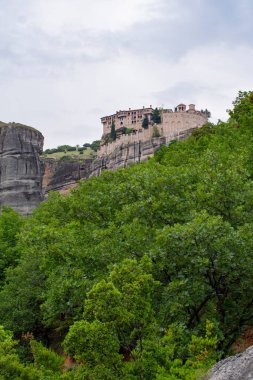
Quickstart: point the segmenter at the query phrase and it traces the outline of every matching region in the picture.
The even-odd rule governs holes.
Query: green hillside
[[[49,158],[54,158],[58,159],[67,158],[71,159],[73,158],[79,160],[83,160],[89,158],[94,158],[95,156],[95,152],[90,148],[85,149],[87,150],[81,151],[82,153],[80,154],[80,151],[67,151],[51,153],[47,153],[43,154],[44,157]]]
[[[48,149],[46,149],[43,153],[43,157],[49,158],[62,159],[70,159],[81,160],[81,161],[85,159],[95,158],[96,157],[96,153],[100,146],[100,140],[96,140],[91,143],[86,143],[81,146],[77,145],[75,146],[65,145],[61,145],[56,148]]]
[[[48,201],[41,204],[32,217],[23,220],[11,210],[4,209],[0,217],[0,285],[0,321],[3,326],[0,330],[0,379],[16,379],[159,380],[195,380],[200,378],[214,362],[228,354],[232,344],[246,327],[253,324],[253,127],[253,92],[240,92],[227,123],[208,124],[198,130],[186,141],[173,143],[160,149],[154,158],[147,162],[112,172],[105,171],[101,176],[82,182],[67,198],[52,192]],[[72,360],[67,370],[63,365],[63,350]]]

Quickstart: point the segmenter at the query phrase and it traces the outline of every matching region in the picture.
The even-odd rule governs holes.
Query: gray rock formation
[[[95,160],[92,165],[91,172],[90,176],[96,176],[100,175],[102,170],[115,170],[121,167],[125,167],[135,163],[146,161],[148,158],[153,156],[155,152],[160,146],[165,144],[166,142],[165,138],[161,137],[157,137],[143,142],[142,141],[125,144],[123,144],[115,149],[111,154],[100,157]]]
[[[248,380],[253,379],[253,346],[252,346],[242,353],[232,357],[230,357],[218,363],[214,366],[210,372],[209,377],[206,378],[209,380]]]
[[[65,158],[61,159],[49,158],[42,158],[44,165],[43,188],[43,193],[46,198],[49,191],[56,190],[62,193],[67,193],[72,188],[76,186],[78,181],[82,179],[86,179],[92,176],[99,176],[103,170],[115,170],[121,167],[125,167],[132,164],[144,161],[153,156],[155,151],[162,145],[165,144],[165,138],[152,138],[154,139],[143,142],[125,144],[116,149],[112,154],[95,159],[88,159],[80,160],[80,158]]]
[[[79,180],[100,175],[103,170],[115,170],[121,167],[125,167],[135,163],[146,161],[150,157],[152,157],[158,148],[166,143],[166,137],[158,137],[143,141],[131,142],[123,144],[115,149],[111,154],[102,156],[95,159],[63,159],[59,160],[52,158],[39,158],[42,151],[44,138],[40,132],[33,128],[25,126],[21,124],[11,123],[8,124],[0,122],[0,207],[6,205],[10,206],[23,215],[29,215],[40,202],[47,197],[47,193],[52,190],[56,190],[62,193],[68,193],[70,189],[76,186]],[[193,129],[189,129],[180,133],[177,138],[181,140],[185,139],[192,133]]]
[[[135,163],[146,161],[149,157],[153,157],[156,150],[166,143],[166,137],[157,137],[144,141],[123,143],[114,150],[111,154],[102,156],[97,158],[93,163],[91,167],[91,171],[90,176],[96,176],[100,175],[102,170],[115,170],[121,167],[125,167]],[[192,133],[194,129],[189,129],[178,134],[177,139],[184,140]]]
[[[33,210],[39,203],[42,199],[42,194],[41,189],[43,169],[41,164],[40,155],[42,151],[44,138],[40,132],[32,128],[20,124],[12,123],[8,124],[0,123],[0,207],[5,206],[10,206],[23,215],[31,214]]]
[[[68,192],[71,188],[75,187],[80,179],[85,179],[89,177],[91,170],[92,159],[88,159],[82,160],[72,158],[68,159],[66,156],[66,159],[62,159],[58,160],[54,158],[42,158],[44,165],[43,188],[43,194],[46,198],[48,192],[54,190],[60,191],[62,193]]]

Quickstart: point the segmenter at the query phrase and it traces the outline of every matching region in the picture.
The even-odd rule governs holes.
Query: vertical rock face
[[[44,173],[42,185],[43,193],[46,199],[48,191],[56,190],[63,194],[67,194],[71,188],[76,187],[80,179],[85,179],[89,177],[91,169],[92,159],[79,160],[74,158],[63,160],[65,159],[58,160],[54,158],[43,158],[44,168],[45,168]]]
[[[90,176],[99,176],[103,170],[115,170],[119,168],[123,168],[135,163],[146,161],[149,157],[153,157],[154,153],[158,148],[166,143],[166,139],[162,137],[154,138],[145,141],[141,141],[123,144],[115,148],[115,150],[111,153],[98,158],[93,162],[91,170]]]
[[[22,215],[29,215],[42,199],[41,187],[42,183],[43,167],[39,156],[42,152],[44,138],[40,132],[30,127],[19,124],[12,123],[8,124],[2,123],[0,125],[0,207],[5,206],[9,206],[13,208]]]
[[[127,143],[123,143],[119,145],[109,154],[105,154],[96,158],[91,166],[90,172],[90,176],[99,176],[103,170],[115,170],[121,167],[126,167],[135,163],[143,162],[154,156],[154,154],[161,146],[166,144],[166,137],[153,137],[155,138],[148,139],[144,141],[136,141]],[[194,128],[179,132],[176,138],[178,140],[184,140],[188,138],[194,130]]]

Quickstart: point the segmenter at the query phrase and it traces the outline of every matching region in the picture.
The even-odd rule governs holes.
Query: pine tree
[[[147,116],[148,115],[146,115],[143,120],[142,125],[142,126],[144,129],[148,129],[149,125],[149,120]]]
[[[111,126],[111,130],[110,135],[111,138],[114,142],[116,140],[116,136],[115,123],[113,122]]]
[[[155,108],[152,114],[152,121],[157,124],[160,124],[161,122],[160,110],[157,108]]]

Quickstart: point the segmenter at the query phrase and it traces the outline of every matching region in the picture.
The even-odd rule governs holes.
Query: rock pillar
[[[40,159],[40,155],[42,152],[44,138],[42,134],[35,129],[20,124],[12,123],[8,124],[0,123],[0,207],[6,206],[10,206],[22,215],[29,215],[42,199],[42,182],[43,166]]]

